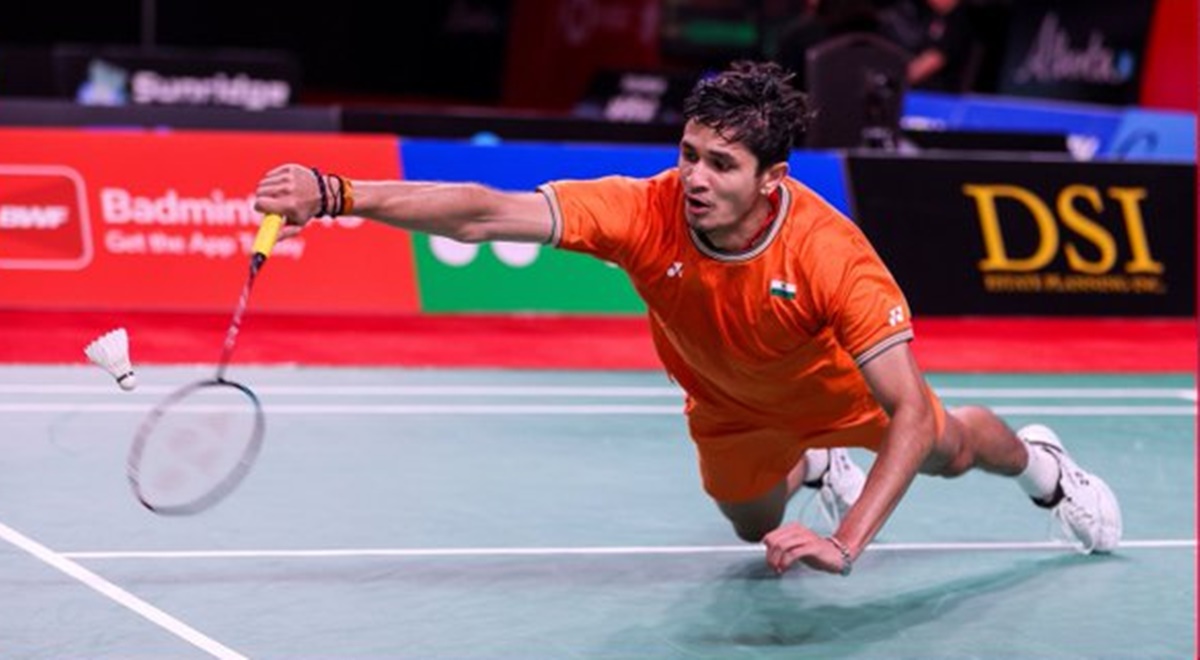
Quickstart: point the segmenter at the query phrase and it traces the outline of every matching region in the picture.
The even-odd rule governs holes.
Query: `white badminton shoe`
[[[1059,487],[1061,491],[1061,500],[1051,506],[1052,514],[1069,538],[1078,543],[1080,551],[1085,554],[1110,552],[1116,548],[1122,536],[1122,520],[1118,501],[1109,486],[1097,476],[1084,470],[1072,460],[1054,431],[1043,425],[1035,424],[1024,427],[1017,432],[1018,436],[1033,448],[1047,451],[1057,462],[1060,468]],[[1049,507],[1035,500],[1036,504],[1045,508]]]
[[[820,478],[817,496],[819,507],[826,522],[835,530],[861,494],[866,480],[864,472],[851,458],[846,448],[829,448],[829,465]]]

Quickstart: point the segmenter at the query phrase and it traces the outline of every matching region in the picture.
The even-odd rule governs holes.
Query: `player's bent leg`
[[[785,513],[788,500],[788,484],[784,480],[762,497],[744,502],[730,502],[716,501],[718,508],[732,524],[737,535],[742,540],[755,543],[760,542],[765,535],[779,527]]]
[[[948,414],[944,431],[934,444],[934,449],[921,468],[922,473],[953,478],[973,468],[1012,477],[1038,506],[1049,509],[1065,530],[1078,544],[1082,552],[1109,552],[1117,547],[1122,535],[1122,518],[1118,502],[1113,492],[1101,478],[1084,470],[1072,459],[1055,433],[1043,425],[1029,425],[1014,433],[998,416],[987,408],[973,406],[955,409]]]
[[[991,410],[980,406],[965,406],[948,411],[944,430],[940,437],[935,439],[933,450],[920,469],[923,474],[946,477],[956,477],[974,468],[1006,476],[1017,476],[1026,466],[1026,451],[1024,445],[1012,429]]]

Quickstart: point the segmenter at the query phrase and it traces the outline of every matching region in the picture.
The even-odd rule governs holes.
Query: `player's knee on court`
[[[714,500],[719,509],[732,525],[737,536],[747,542],[756,543],[780,525],[786,510],[787,498],[786,483],[782,483],[773,490],[753,500],[742,502],[726,502]]]
[[[745,542],[754,543],[760,543],[767,534],[775,528],[767,528],[760,525],[740,525],[736,522],[733,522],[734,531],[738,538]]]

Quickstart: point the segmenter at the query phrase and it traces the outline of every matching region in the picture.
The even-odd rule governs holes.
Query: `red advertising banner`
[[[310,163],[359,178],[399,178],[397,139],[385,136],[181,131],[0,129],[0,307],[44,309],[109,309],[218,312],[230,310],[245,280],[249,252],[259,217],[252,209],[254,185],[267,170],[282,162]],[[418,308],[412,250],[409,235],[354,217],[316,219],[300,236],[280,243],[256,288],[254,306],[258,311],[383,314],[414,312]]]

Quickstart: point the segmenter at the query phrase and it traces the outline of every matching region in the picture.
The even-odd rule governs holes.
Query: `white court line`
[[[402,404],[350,404],[340,405],[318,404],[264,404],[265,412],[272,415],[430,415],[460,416],[465,415],[682,415],[683,407],[681,403],[677,405],[615,405],[451,404],[406,405]],[[1043,406],[993,406],[992,410],[1000,415],[1082,416],[1196,416],[1196,406]],[[127,404],[26,403],[22,404],[0,404],[0,414],[33,413],[147,413],[151,408],[151,403]],[[241,411],[240,407],[206,405],[180,405],[174,411],[207,412]]]
[[[276,405],[264,404],[264,412],[275,415],[547,415],[682,415],[683,403],[669,406],[637,405],[600,405],[472,404],[356,405],[334,405],[314,404]],[[53,412],[105,413],[149,412],[152,404],[108,404],[30,403],[26,404],[0,404],[0,413]],[[179,405],[171,410],[183,412],[222,412],[244,410],[243,407],[219,405]]]
[[[260,395],[291,396],[435,396],[556,397],[583,397],[680,398],[683,390],[669,386],[623,387],[619,386],[503,386],[490,385],[474,386],[451,385],[375,386],[280,386],[265,385],[253,387]],[[1175,399],[1197,401],[1196,389],[1180,388],[950,388],[934,388],[941,398],[1043,398],[1066,399]],[[140,394],[164,394],[174,391],[176,387],[143,385],[132,393],[119,392],[115,386],[19,384],[0,384],[0,394],[89,394],[125,396]]]
[[[1178,388],[938,388],[934,387],[934,392],[943,398],[967,398],[971,399],[986,398],[1041,398],[1064,399],[1179,399],[1191,401],[1197,401],[1196,389]]]
[[[998,415],[1066,416],[1195,416],[1197,412],[1195,406],[990,406],[991,410]]]
[[[599,555],[674,555],[699,554],[762,553],[764,548],[754,544],[712,546],[632,546],[465,548],[402,548],[291,550],[216,550],[212,551],[190,550],[168,551],[82,551],[60,553],[65,557],[84,560],[161,559],[268,559],[355,558],[390,557],[401,558],[474,557]],[[1066,542],[1046,541],[1042,542],[959,542],[937,543],[879,543],[868,546],[866,550],[872,552],[963,552],[988,551],[1075,550],[1075,546]],[[1130,550],[1196,548],[1198,542],[1194,539],[1123,541],[1116,551]]]
[[[449,385],[379,386],[330,385],[326,386],[280,386],[265,385],[252,387],[259,394],[286,396],[486,396],[512,397],[533,396],[566,397],[623,397],[640,398],[665,397],[682,398],[682,390],[676,387],[662,386],[635,387],[609,386],[498,386],[494,385],[472,386]],[[122,394],[112,386],[13,384],[0,384],[0,394]],[[138,387],[134,393],[162,394],[174,391],[176,387],[149,385]]]
[[[86,585],[195,646],[222,660],[247,660],[245,656],[223,645],[159,609],[115,585],[76,563],[62,553],[57,553],[0,522],[0,538],[22,549],[38,559]]]

